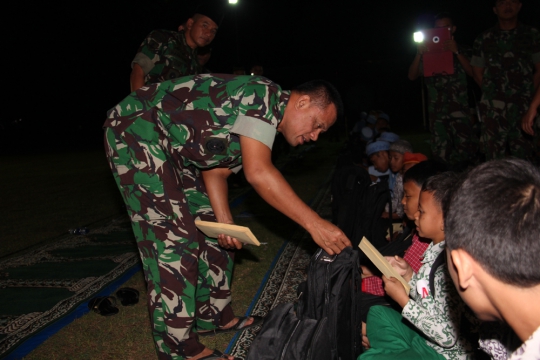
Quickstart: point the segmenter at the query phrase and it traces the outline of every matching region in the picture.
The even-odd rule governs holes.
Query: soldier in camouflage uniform
[[[523,133],[520,128],[520,120],[526,112],[535,88],[540,82],[540,36],[538,30],[518,22],[517,17],[522,4],[519,0],[497,0],[493,9],[498,18],[499,24],[484,32],[475,39],[473,57],[471,61],[475,79],[482,89],[482,98],[480,104],[480,110],[482,118],[482,141],[487,160],[502,158],[508,155],[512,155],[523,159],[533,160],[533,146],[532,139]]]
[[[467,82],[467,75],[472,76],[472,71],[469,61],[471,54],[470,47],[459,45],[452,38],[446,45],[448,51],[453,51],[454,74],[448,75],[437,75],[423,78],[427,89],[428,99],[428,108],[431,137],[431,145],[433,156],[454,165],[469,163],[476,163],[479,146],[479,140],[475,134],[471,118],[468,99]],[[427,49],[421,43],[418,47],[418,52],[409,69],[409,79],[416,80],[423,72],[422,54]],[[456,28],[449,13],[441,13],[435,17],[435,28],[450,27],[453,35]]]
[[[218,28],[218,24],[222,17],[222,13],[220,7],[200,6],[194,15],[183,24],[179,26],[178,31],[154,30],[145,38],[132,62],[132,72],[130,78],[132,92],[142,86],[189,75],[195,75],[203,72],[202,66],[198,63],[197,49],[209,45],[215,37]]]
[[[217,240],[206,237],[195,228],[194,219],[233,223],[227,196],[227,176],[243,166],[246,178],[264,200],[308,230],[315,242],[330,253],[338,253],[351,243],[338,228],[321,218],[300,200],[271,162],[271,147],[278,130],[293,147],[316,139],[334,123],[342,108],[340,96],[331,85],[323,81],[314,81],[303,85],[291,92],[282,90],[278,85],[262,77],[204,74],[167,81],[138,89],[111,110],[104,125],[107,157],[115,179],[127,206],[138,245],[148,286],[148,300],[156,345],[160,359],[179,359],[210,355],[211,351],[198,342],[198,332],[226,327],[236,320],[231,308],[230,284],[233,261],[231,249],[241,249],[241,243],[223,233]]]

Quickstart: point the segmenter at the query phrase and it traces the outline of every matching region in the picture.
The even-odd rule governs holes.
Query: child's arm
[[[432,341],[442,347],[447,348],[454,346],[458,338],[460,321],[464,305],[457,292],[449,276],[446,272],[442,266],[436,271],[434,280],[435,290],[435,298],[430,294],[429,285],[426,280],[418,280],[417,285],[425,281],[425,290],[420,289],[416,286],[411,290],[411,294],[415,293],[414,300],[410,299],[403,309],[402,316],[408,320],[427,336]]]

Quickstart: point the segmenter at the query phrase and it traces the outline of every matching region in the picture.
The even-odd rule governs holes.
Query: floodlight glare
[[[238,1],[239,0],[229,0],[229,4],[236,4]]]
[[[417,43],[419,43],[423,42],[424,38],[424,36],[422,32],[415,32],[413,35],[414,41]]]

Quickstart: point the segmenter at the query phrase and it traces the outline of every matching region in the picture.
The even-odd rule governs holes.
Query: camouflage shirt
[[[450,116],[457,117],[464,117],[468,116],[469,110],[467,84],[467,75],[463,67],[454,53],[453,58],[454,73],[450,75],[440,75],[425,77],[424,78],[428,94],[429,102],[428,106],[430,117],[441,116],[446,117]],[[469,46],[459,45],[457,50],[466,57],[470,59],[472,54],[472,50]],[[423,73],[423,61],[420,65],[420,72]]]
[[[188,76],[143,87],[132,93],[116,106],[109,111],[104,127],[112,127],[117,134],[126,134],[136,136],[137,146],[151,152],[158,146],[169,154],[173,160],[180,162],[185,166],[193,165],[201,169],[217,167],[238,168],[241,163],[240,134],[260,141],[271,149],[278,126],[282,119],[291,92],[282,90],[279,85],[263,77],[257,76],[237,76],[221,74],[202,74],[194,76]]]
[[[527,105],[534,91],[533,79],[534,65],[540,61],[540,34],[537,29],[519,23],[516,28],[511,30],[502,30],[496,26],[484,32],[475,40],[471,65],[477,67],[484,68],[482,84],[483,99],[500,101]]]
[[[145,84],[147,85],[184,76],[200,74],[201,70],[198,63],[197,54],[197,49],[192,49],[187,45],[184,32],[171,31],[165,30],[154,30],[145,38],[131,64],[139,64],[145,73]]]

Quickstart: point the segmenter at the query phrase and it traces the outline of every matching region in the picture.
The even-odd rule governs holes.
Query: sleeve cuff
[[[476,56],[473,55],[470,62],[471,66],[479,67],[481,68],[485,67],[485,61],[483,58]]]
[[[256,118],[245,116],[238,116],[233,126],[230,131],[230,133],[233,133],[251,138],[257,140],[261,142],[271,149],[275,138],[276,132],[276,128],[272,125],[261,120]]]
[[[132,61],[131,66],[132,68],[134,64],[138,64],[142,69],[143,70],[145,75],[146,75],[153,69],[154,65],[152,61],[148,56],[143,53],[139,52],[139,54],[138,52],[133,60]]]

